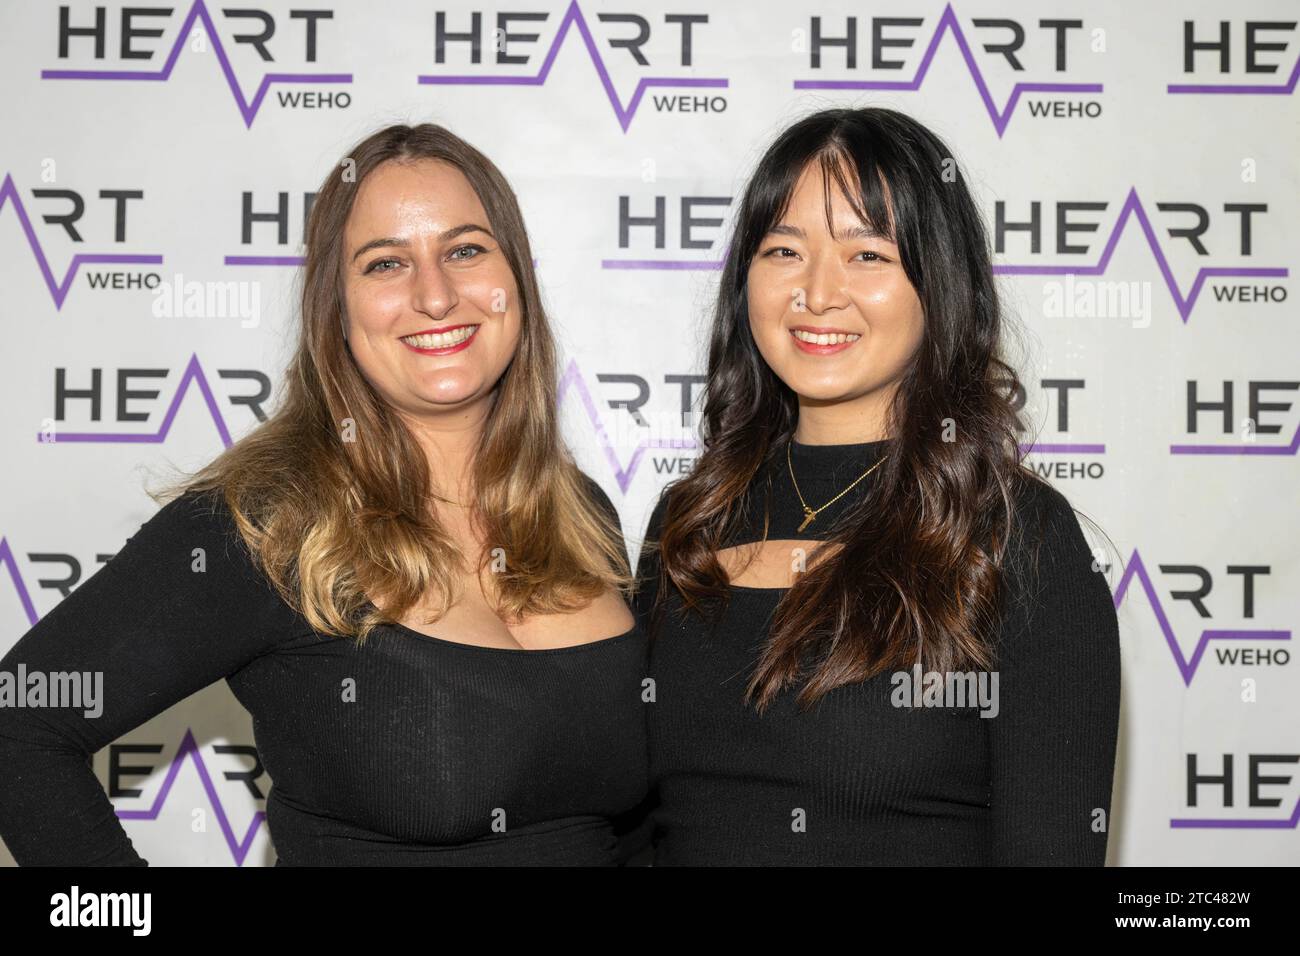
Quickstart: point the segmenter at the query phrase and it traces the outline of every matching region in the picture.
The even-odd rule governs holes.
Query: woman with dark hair
[[[0,835],[19,864],[143,864],[88,764],[91,754],[188,695],[224,678],[252,716],[259,758],[273,781],[265,812],[279,865],[614,864],[627,856],[620,825],[645,794],[644,634],[624,599],[632,582],[617,513],[599,486],[578,469],[560,439],[557,418],[557,356],[516,197],[499,170],[477,150],[442,127],[427,124],[381,129],[349,151],[318,191],[308,224],[298,344],[278,412],[191,478],[156,498],[168,502],[108,563],[33,627],[0,662],[8,672],[103,672],[104,713],[92,721],[75,709],[0,710]]]
[[[1002,355],[1003,325],[984,226],[949,149],[920,123],[893,110],[869,108],[820,111],[791,126],[769,147],[744,191],[722,275],[709,349],[700,454],[691,474],[666,487],[653,512],[638,568],[637,614],[649,625],[654,699],[649,716],[655,864],[1104,864],[1120,699],[1119,628],[1111,593],[1065,497],[1022,464],[1014,406],[1019,380]]]

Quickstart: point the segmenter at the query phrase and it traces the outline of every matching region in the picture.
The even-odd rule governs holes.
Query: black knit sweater
[[[655,865],[863,864],[870,865],[1104,864],[1120,702],[1120,650],[1114,602],[1066,498],[1052,488],[1035,484],[1019,503],[1024,534],[1018,549],[1039,538],[1036,577],[1012,576],[1012,598],[999,635],[997,716],[987,707],[899,707],[890,673],[838,688],[801,714],[788,690],[762,716],[741,700],[783,589],[734,587],[714,634],[697,613],[686,614],[676,590],[665,595],[664,618],[651,640],[650,669],[658,698],[648,711]],[[814,509],[829,500],[888,449],[888,441],[854,445],[793,445],[793,469],[804,497]],[[799,534],[803,513],[783,454],[754,480],[771,480],[773,498],[768,539],[824,539],[833,522],[882,474],[878,470]],[[637,613],[646,624],[657,594],[658,558],[654,546],[663,524],[662,496],[650,520],[638,570]],[[751,495],[753,512],[733,545],[762,539],[761,495]]]
[[[90,755],[190,694],[223,679],[250,713],[259,757],[272,780],[265,811],[278,865],[611,865],[624,861],[621,816],[638,805],[646,791],[645,705],[641,701],[646,649],[642,628],[592,643],[542,650],[489,648],[433,637],[399,625],[380,626],[363,643],[319,634],[276,593],[251,560],[219,495],[190,493],[161,508],[108,563],[37,623],[0,661],[8,673],[103,672],[103,714],[87,717],[82,708],[0,708],[0,835],[19,865],[144,865],[91,767]],[[617,512],[597,484],[589,482],[598,504],[617,520]],[[203,549],[207,564],[197,571],[194,549]]]

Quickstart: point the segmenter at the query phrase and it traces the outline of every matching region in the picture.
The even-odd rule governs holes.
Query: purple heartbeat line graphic
[[[113,80],[166,81],[170,79],[172,72],[196,19],[201,19],[228,85],[236,102],[247,128],[250,128],[272,83],[352,83],[352,74],[270,73],[264,75],[251,101],[246,100],[228,58],[219,34],[202,0],[194,1],[161,70],[42,70],[41,79]]]
[[[38,431],[38,443],[63,442],[124,443],[164,443],[167,437],[182,401],[191,383],[196,384],[204,398],[207,409],[226,448],[232,445],[231,436],[196,354],[192,354],[161,424],[156,432],[148,433],[63,433],[56,429],[52,435]]]
[[[576,360],[571,360],[559,384],[558,397],[561,404],[571,385],[578,394],[599,446],[617,481],[620,491],[626,493],[647,449],[669,448],[674,449],[693,449],[697,447],[694,439],[644,439],[639,442],[628,465],[624,467],[620,461],[614,445],[607,433],[600,414],[590,394]]]
[[[297,267],[306,264],[306,256],[238,255],[226,255],[223,260],[223,264],[230,266],[284,266]],[[533,258],[532,263],[535,268],[538,264],[538,258]]]
[[[1033,443],[1020,443],[1019,448],[1023,454],[1037,453],[1042,454],[1104,454],[1106,449],[1104,443],[1048,443],[1037,442]]]
[[[725,259],[713,261],[705,260],[701,261],[683,260],[630,260],[602,259],[601,264],[601,269],[642,270],[721,270],[725,264]]]
[[[1223,445],[1171,444],[1170,449],[1171,454],[1206,455],[1288,455],[1293,456],[1300,452],[1300,424],[1288,445],[1259,445],[1255,444]]]
[[[1290,630],[1208,629],[1202,631],[1190,658],[1185,658],[1155,588],[1136,548],[1124,571],[1114,596],[1114,606],[1118,610],[1134,577],[1139,580],[1186,686],[1189,686],[1211,640],[1271,641],[1291,641]]]
[[[999,138],[1003,136],[1022,93],[1099,93],[1103,91],[1103,84],[1063,83],[1015,83],[1005,106],[1000,112],[994,101],[952,7],[949,3],[945,8],[914,78],[908,81],[802,80],[793,81],[796,89],[904,91],[914,92],[920,89],[945,31],[950,31],[959,48]]]
[[[40,618],[38,614],[17,564],[16,557],[6,537],[0,539],[0,564],[7,568],[15,590],[30,626],[34,626]]]
[[[112,254],[74,254],[61,282],[56,279],[31,222],[11,174],[6,174],[0,190],[0,211],[11,202],[41,273],[56,305],[56,310],[60,310],[67,296],[77,272],[82,265],[105,264],[160,264],[164,261],[162,255]]]
[[[1291,811],[1291,819],[1235,819],[1230,817],[1225,819],[1212,819],[1189,817],[1176,817],[1169,822],[1170,829],[1179,830],[1294,830],[1300,823],[1300,800],[1296,800],[1296,808]]]
[[[544,85],[570,27],[576,25],[603,87],[622,129],[626,133],[647,88],[724,88],[728,86],[728,79],[644,77],[639,80],[628,105],[624,107],[613,85],[609,73],[577,0],[572,1],[566,11],[539,72],[534,76],[502,75],[462,75],[456,76],[420,75],[417,82],[422,85],[504,85],[537,86]]]
[[[223,264],[233,266],[288,266],[297,267],[305,264],[305,256],[288,256],[226,255],[223,260]]]
[[[1176,818],[1170,820],[1170,828],[1182,828],[1195,829],[1199,828],[1258,829],[1293,829],[1300,825],[1300,798],[1289,819],[1245,819],[1223,818],[1218,819]]]
[[[265,812],[261,810],[256,811],[248,828],[242,839],[237,838],[205,764],[191,730],[187,728],[178,751],[172,760],[163,783],[151,807],[146,810],[117,810],[116,815],[123,820],[157,820],[185,759],[190,758],[193,762],[226,841],[237,866],[242,866],[258,830],[265,818]]]
[[[1185,658],[1147,571],[1136,548],[1124,571],[1114,596],[1114,604],[1117,611],[1125,597],[1131,581],[1136,577],[1141,584],[1186,686],[1189,686],[1210,640],[1291,641],[1291,632],[1287,630],[1206,629],[1202,631],[1190,659]],[[1293,829],[1300,823],[1300,799],[1288,819],[1176,818],[1170,821],[1171,828]]]
[[[1260,268],[1248,267],[1226,268],[1202,268],[1198,270],[1189,292],[1183,296],[1174,277],[1155,231],[1135,189],[1131,188],[1097,265],[1093,266],[1064,266],[994,265],[994,274],[1009,275],[1068,275],[1097,276],[1105,273],[1130,216],[1134,216],[1140,225],[1167,287],[1176,305],[1182,321],[1186,324],[1207,278],[1233,277],[1244,278],[1271,278],[1288,277],[1288,268]]]
[[[1300,74],[1300,57],[1298,57],[1288,80],[1279,84],[1222,85],[1210,84],[1168,84],[1167,89],[1168,94],[1237,94],[1260,95],[1290,95],[1295,91]]]
[[[124,443],[164,443],[191,384],[197,385],[203,397],[207,410],[225,447],[231,447],[232,439],[213,392],[196,354],[192,354],[161,423],[156,431],[139,433],[67,433],[56,430],[51,434],[41,431],[37,433],[37,442]],[[623,467],[576,361],[572,360],[558,386],[558,399],[562,402],[571,385],[577,391],[598,443],[622,491],[626,492],[646,450],[659,448],[692,449],[697,445],[692,439],[665,439],[643,440],[636,449],[627,467]]]
[[[660,260],[644,259],[636,260],[602,259],[601,269],[632,270],[722,270],[731,254],[731,241],[727,240],[721,251],[721,258],[716,260],[680,260],[668,259]]]

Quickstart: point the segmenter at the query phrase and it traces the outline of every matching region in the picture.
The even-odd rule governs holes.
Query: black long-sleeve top
[[[998,714],[984,718],[978,708],[905,708],[891,705],[891,674],[836,688],[806,713],[794,706],[795,690],[785,691],[762,716],[741,700],[783,589],[734,586],[713,636],[698,613],[687,614],[675,589],[666,596],[664,620],[650,642],[650,670],[658,698],[648,711],[655,865],[925,865],[1104,864],[1120,703],[1120,647],[1113,599],[1066,498],[1057,490],[1036,484],[1020,503],[1024,534],[1017,548],[1041,537],[1037,576],[1013,584],[1011,605],[998,636]],[[813,508],[829,500],[887,451],[887,441],[860,445],[793,445],[792,466],[804,497]],[[783,454],[778,464],[761,471],[754,481],[770,479],[773,499],[768,540],[825,539],[834,520],[876,481],[877,471],[798,534],[803,513]],[[646,624],[657,593],[658,557],[650,546],[660,537],[665,499],[661,497],[652,514],[638,569],[637,613]],[[761,493],[743,530],[730,545],[762,540]]]
[[[318,634],[282,599],[252,563],[220,495],[189,493],[162,507],[111,560],[43,618],[0,661],[4,672],[103,672],[103,713],[91,718],[80,708],[0,708],[0,835],[19,865],[147,865],[132,844],[91,767],[92,754],[185,697],[223,678],[252,717],[255,743],[272,783],[265,815],[279,865],[608,865],[624,861],[622,815],[639,804],[646,790],[645,718],[641,698],[646,648],[640,622],[623,635],[572,647],[538,650],[488,648],[432,637],[399,625],[380,626],[362,643]],[[588,479],[600,505],[617,520],[617,512],[599,487]],[[206,571],[194,571],[196,547],[206,554]]]

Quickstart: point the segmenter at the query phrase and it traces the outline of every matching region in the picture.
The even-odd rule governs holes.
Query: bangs
[[[890,195],[883,173],[878,164],[867,157],[860,167],[855,158],[843,144],[831,142],[809,158],[797,175],[790,177],[783,195],[777,205],[769,229],[785,216],[793,196],[795,184],[804,171],[815,163],[821,172],[825,221],[828,233],[834,234],[832,203],[832,189],[837,189],[848,203],[858,221],[889,241],[897,243],[895,227],[896,220],[891,206]]]

